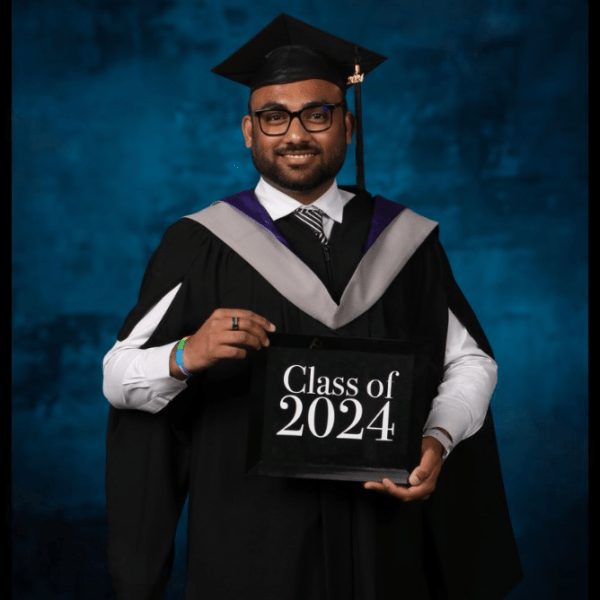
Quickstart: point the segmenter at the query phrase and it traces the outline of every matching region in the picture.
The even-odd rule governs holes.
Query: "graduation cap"
[[[282,84],[311,79],[322,79],[334,83],[345,92],[347,87],[354,85],[355,100],[357,188],[364,190],[361,85],[364,76],[388,58],[307,24],[286,14],[282,13],[228,58],[212,69],[213,73],[249,87],[253,91],[264,86]]]

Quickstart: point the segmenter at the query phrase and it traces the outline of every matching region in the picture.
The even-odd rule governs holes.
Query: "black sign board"
[[[356,481],[380,480],[385,476],[400,484],[407,483],[408,475],[419,462],[422,434],[411,425],[411,404],[414,352],[411,343],[388,340],[371,340],[279,334],[270,336],[271,345],[259,352],[253,373],[253,395],[249,436],[248,464],[250,473],[278,476]]]

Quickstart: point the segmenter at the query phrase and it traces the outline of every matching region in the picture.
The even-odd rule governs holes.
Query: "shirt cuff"
[[[145,349],[136,358],[135,374],[130,378],[125,386],[126,390],[124,395],[131,407],[153,413],[160,411],[181,392],[187,388],[186,382],[178,380],[170,375],[169,362],[173,344]]]
[[[462,408],[448,404],[442,402],[432,408],[424,427],[424,431],[436,428],[441,428],[449,432],[452,438],[454,447],[465,438],[465,434],[467,433],[468,425],[465,418],[465,413]]]

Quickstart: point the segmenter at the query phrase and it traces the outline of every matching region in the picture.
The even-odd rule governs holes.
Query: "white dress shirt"
[[[141,349],[163,317],[178,291],[179,284],[163,297],[138,323],[127,338],[117,342],[104,358],[103,365],[104,380],[103,389],[105,396],[114,407],[137,409],[157,413],[186,388],[186,383],[170,376],[169,361],[171,350],[177,341],[160,347]],[[449,315],[443,380],[433,401],[425,428],[439,427],[449,432],[452,437],[454,446],[475,433],[482,426],[497,379],[497,364],[482,350],[450,310]],[[258,199],[274,222],[303,205],[274,188],[261,178],[255,190]],[[322,209],[328,215],[324,219],[324,231],[329,238],[334,222],[341,222],[345,205],[354,195],[340,189],[335,182],[328,191],[311,205]]]
[[[262,177],[255,189],[255,194],[273,221],[286,217],[297,209],[306,206],[268,184]],[[341,189],[335,183],[321,197],[311,204],[309,208],[320,208],[325,214],[323,221],[323,230],[326,236],[330,237],[334,222],[341,223],[345,204],[353,198],[354,194]]]

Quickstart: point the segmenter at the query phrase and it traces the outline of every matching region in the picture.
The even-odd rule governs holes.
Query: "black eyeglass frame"
[[[333,103],[317,103],[307,106],[302,109],[293,112],[281,107],[266,108],[252,111],[250,113],[258,118],[260,128],[262,133],[267,136],[273,137],[285,135],[288,131],[294,118],[297,117],[303,128],[309,133],[318,133],[326,131],[332,127],[333,123],[333,115],[330,123],[326,128],[312,131],[307,128],[300,116],[303,111],[321,107],[326,107],[333,112],[337,107],[343,107],[347,108],[347,103],[345,102]],[[260,115],[266,112],[283,112],[288,114],[290,118],[286,130],[280,133],[268,133],[264,131]]]

